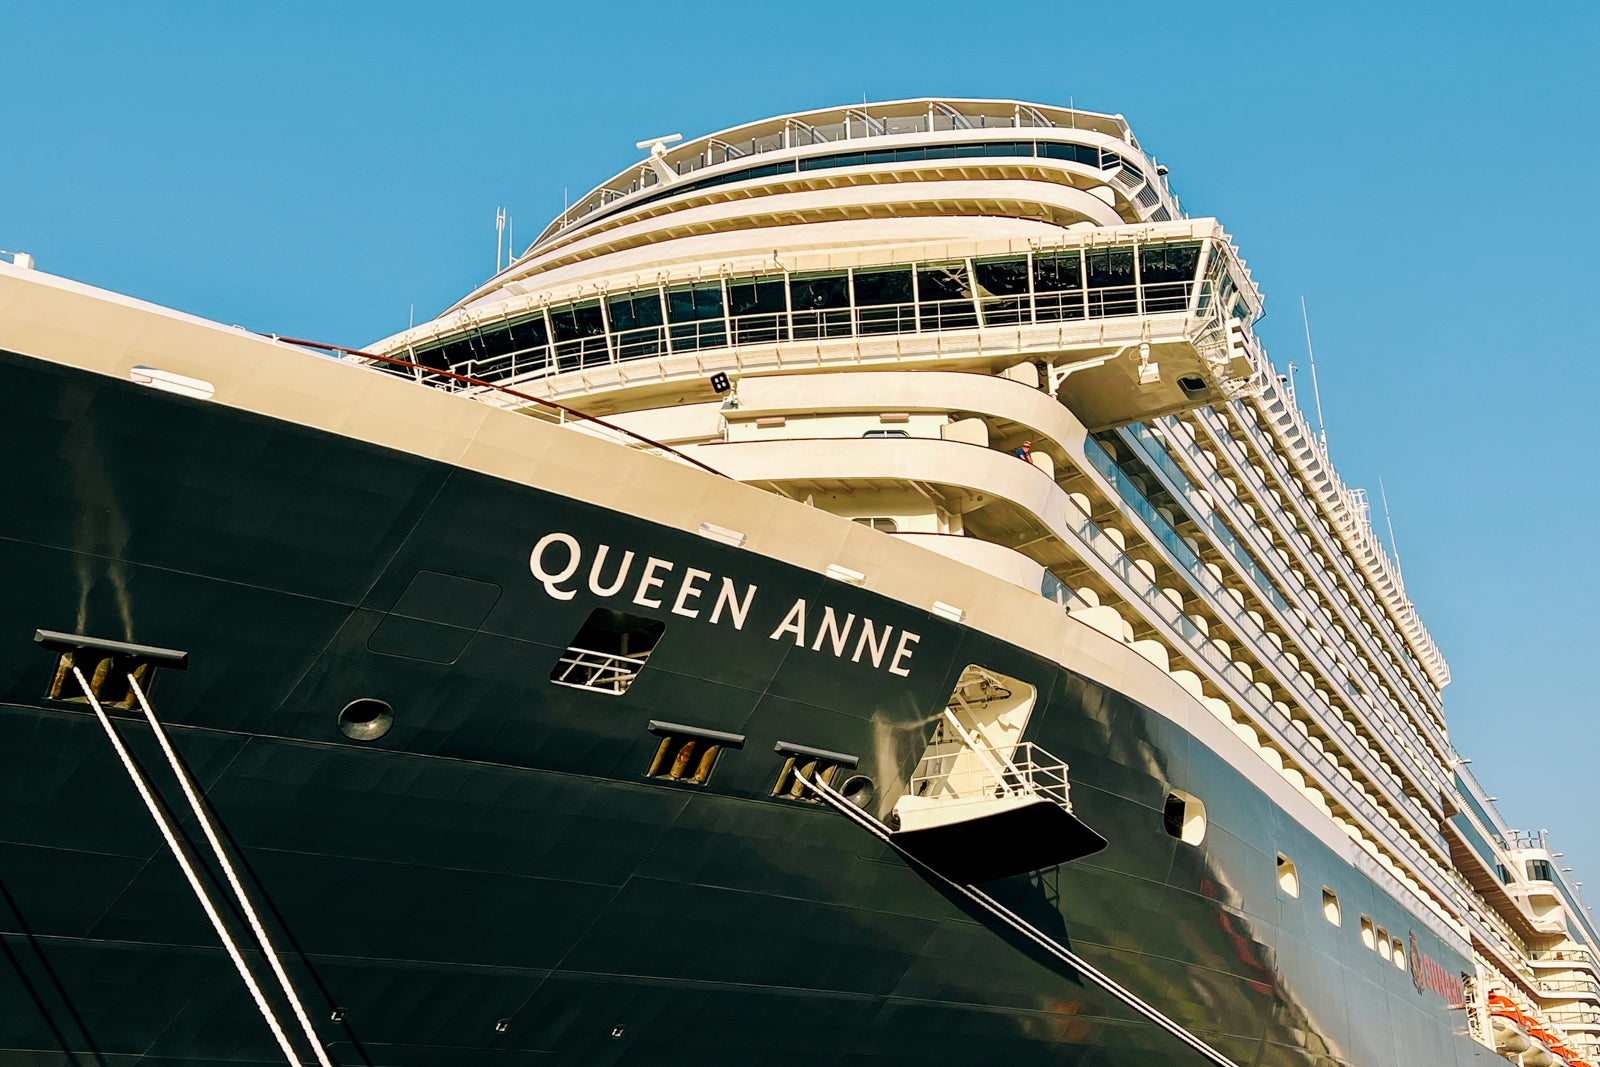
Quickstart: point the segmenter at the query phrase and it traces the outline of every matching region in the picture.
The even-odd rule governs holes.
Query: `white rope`
[[[73,673],[110,740],[124,767],[213,926],[289,1063],[297,1067],[301,1067],[299,1058],[287,1038],[200,880],[166,818],[79,667],[73,665]]]
[[[832,806],[915,863],[1000,919],[1013,929],[1075,969],[1122,1002],[1220,1067],[1238,1067],[1235,1063],[1185,1028],[1004,906],[981,889],[953,881],[908,853],[894,842],[884,825],[825,783],[799,776],[801,781],[817,792]]]
[[[135,695],[206,837],[279,984],[290,1003],[296,1017],[312,1048],[321,1067],[334,1067],[325,1051],[249,897],[225,851],[208,813],[197,794],[190,776],[177,756],[164,729],[156,717],[145,694],[134,676],[129,673],[130,688]]]

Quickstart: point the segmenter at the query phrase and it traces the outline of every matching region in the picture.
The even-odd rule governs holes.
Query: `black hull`
[[[1076,814],[1110,841],[1106,850],[1066,866],[989,885],[995,896],[1242,1064],[1488,1064],[1493,1054],[1466,1039],[1464,1014],[1360,946],[1355,915],[1407,933],[1451,974],[1471,967],[1214,753],[1157,713],[1014,646],[847,584],[650,522],[429,460],[14,355],[0,356],[5,516],[0,528],[0,990],[0,1063],[281,1064],[277,1049],[94,719],[83,706],[43,699],[55,660],[30,640],[39,627],[188,650],[190,670],[158,675],[153,702],[218,814],[331,1057],[338,1064],[565,1064],[1192,1063],[1199,1058],[1093,986],[994,925],[832,811],[771,796],[783,740],[858,755],[886,816],[961,668],[979,662],[1039,686],[1030,736],[1071,764]],[[553,600],[529,573],[529,548],[554,529],[760,586],[743,629],[635,607],[667,628],[640,679],[621,697],[550,684],[551,669],[598,599]],[[921,634],[907,676],[769,638],[797,597]],[[648,779],[654,719],[746,735],[704,787]],[[1212,825],[1198,849],[1162,832],[1162,801],[1173,786],[1204,797]],[[394,729],[371,744],[347,740],[335,724],[340,707],[362,696],[394,705]],[[186,811],[148,728],[120,712],[119,729],[176,814]],[[1292,900],[1276,890],[1273,855],[1294,854],[1306,892]],[[445,591],[403,617],[390,612],[424,571]],[[1340,894],[1344,926],[1325,923],[1315,898],[1324,884]]]

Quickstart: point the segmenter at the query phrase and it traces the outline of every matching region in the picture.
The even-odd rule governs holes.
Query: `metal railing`
[[[1070,811],[1068,765],[1034,743],[1027,742],[1005,747],[971,745],[955,739],[935,744],[936,751],[924,756],[910,781],[910,795],[936,800],[977,799],[1035,796],[1045,797]]]
[[[646,662],[647,657],[634,657],[585,649],[574,646],[568,648],[560,658],[551,679],[553,683],[620,695],[629,688]]]

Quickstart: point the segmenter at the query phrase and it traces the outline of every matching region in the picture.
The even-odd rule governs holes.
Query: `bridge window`
[[[859,333],[864,334],[914,332],[915,326],[914,288],[911,267],[897,267],[855,271],[854,277],[855,295],[858,312]]]
[[[978,325],[972,301],[972,288],[965,261],[919,265],[916,274],[921,316],[920,327],[924,331],[968,328]]]
[[[1029,293],[1029,268],[1026,256],[975,260],[974,265],[974,276],[986,325],[1012,325],[1031,321]]]
[[[1175,242],[1143,246],[1140,251],[1140,280],[1144,288],[1146,314],[1186,311],[1199,262],[1200,242]]]
[[[674,287],[667,290],[667,300],[671,343],[674,351],[683,351],[722,347],[726,344],[723,314],[724,305],[721,283]]]
[[[1095,317],[1133,314],[1137,313],[1137,296],[1133,248],[1112,248],[1088,250],[1085,256],[1091,315]]]
[[[664,633],[664,624],[659,621],[605,608],[598,608],[592,612],[567,649],[561,654],[550,676],[551,681],[558,684],[618,695],[625,693],[634,682]]]
[[[659,291],[651,289],[613,297],[607,302],[611,329],[617,341],[619,359],[642,358],[661,354],[664,350],[663,339],[663,316]]]
[[[607,361],[609,357],[602,314],[598,300],[550,309],[550,317],[555,336],[558,369],[569,370]]]
[[[735,344],[751,344],[770,343],[787,339],[787,290],[783,277],[738,279],[728,282],[728,300]]]
[[[1033,275],[1037,321],[1044,322],[1079,319],[1086,315],[1083,298],[1083,265],[1080,251],[1075,250],[1035,254],[1033,264]]]
[[[849,282],[847,272],[824,272],[794,275],[790,283],[795,339],[848,336],[852,333]]]
[[[1533,880],[1554,881],[1554,872],[1552,864],[1548,860],[1539,859],[1527,860],[1525,866],[1528,877]]]

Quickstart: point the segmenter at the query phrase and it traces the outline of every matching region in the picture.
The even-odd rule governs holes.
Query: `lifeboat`
[[[1519,1009],[1513,1001],[1501,994],[1491,993],[1488,999],[1496,1051],[1514,1055],[1528,1051],[1533,1045],[1529,1030],[1536,1025],[1533,1020]]]

